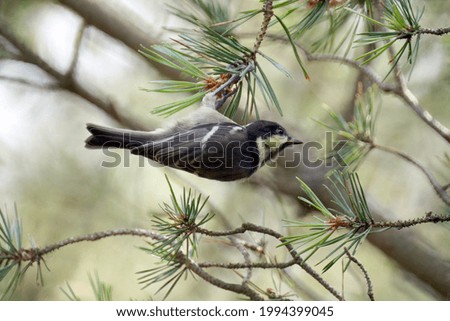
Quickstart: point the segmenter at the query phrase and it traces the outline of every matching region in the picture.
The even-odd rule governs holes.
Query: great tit
[[[86,141],[86,148],[116,148],[129,149],[134,154],[143,156],[164,165],[189,172],[204,178],[221,181],[232,181],[248,178],[269,160],[273,161],[283,149],[294,144],[301,144],[302,142],[289,136],[284,128],[276,122],[261,120],[254,121],[244,126],[238,124],[211,108],[203,106],[187,117],[180,119],[167,127],[148,132],[109,128],[92,124],[87,124],[88,131],[92,134]]]

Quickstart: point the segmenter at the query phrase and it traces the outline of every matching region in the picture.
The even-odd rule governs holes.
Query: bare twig
[[[259,269],[285,269],[292,266],[297,264],[297,261],[293,259],[287,262],[278,262],[274,263],[270,262],[256,262],[234,263],[226,263],[206,262],[198,263],[199,266],[205,268],[212,268],[235,269],[244,269],[249,268],[254,269],[258,268]]]
[[[450,27],[446,27],[444,28],[434,28],[436,29],[428,28],[421,28],[414,33],[418,34],[428,34],[440,36],[450,33]]]
[[[406,81],[402,71],[399,64],[394,64],[394,75],[396,82],[396,88],[393,92],[407,104],[418,116],[441,136],[448,142],[450,143],[450,130],[438,121],[427,111],[420,105],[418,99],[414,95],[409,89]],[[393,46],[388,47],[388,53],[391,61],[395,60],[395,52]]]
[[[0,260],[12,260],[18,263],[27,262],[38,262],[42,261],[43,257],[48,254],[67,246],[82,242],[91,241],[89,242],[97,241],[104,238],[118,236],[126,236],[124,235],[133,236],[148,237],[157,240],[164,240],[167,238],[155,232],[138,228],[122,228],[120,229],[116,229],[77,236],[71,237],[51,245],[41,248],[34,247],[29,249],[19,249],[17,255],[1,255]]]
[[[75,39],[74,46],[74,52],[73,54],[71,63],[65,74],[67,78],[71,78],[77,66],[79,59],[80,50],[84,32],[87,26],[84,20],[83,21]]]
[[[73,237],[64,240],[49,246],[37,250],[37,254],[42,257],[43,256],[50,253],[69,245],[87,241],[96,241],[104,238],[118,236],[131,236],[148,237],[152,239],[161,241],[166,239],[166,237],[160,234],[145,229],[137,228],[123,228],[121,229],[117,229],[100,232]]]
[[[364,275],[366,281],[367,287],[367,293],[371,301],[375,301],[374,295],[373,292],[373,287],[372,282],[367,271],[363,265],[363,264],[358,261],[348,250],[345,246],[344,249],[344,250],[348,258],[353,262],[360,268]]]
[[[393,85],[385,83],[381,77],[374,72],[372,68],[363,65],[353,60],[335,55],[325,54],[315,54],[317,55],[307,54],[306,56],[309,61],[333,61],[342,63],[362,71],[363,73],[383,91],[387,93],[392,93],[403,100],[418,116],[432,128],[442,137],[448,142],[450,143],[450,130],[443,125],[438,121],[427,111],[420,105],[417,99],[407,87],[403,76],[400,76],[402,80],[399,85]]]
[[[397,86],[389,84],[383,82],[383,78],[378,75],[371,67],[362,64],[352,59],[333,54],[313,54],[297,42],[295,42],[296,47],[302,51],[308,61],[324,61],[335,62],[343,64],[358,70],[364,74],[369,80],[376,84],[383,91],[387,93],[391,93],[397,91]],[[279,41],[287,43],[290,41],[284,36],[269,34],[268,33],[267,37],[273,40]]]
[[[343,296],[336,291],[328,282],[323,279],[319,273],[318,273],[303,260],[294,248],[292,244],[286,243],[282,243],[286,247],[290,254],[300,267],[311,276],[318,282],[334,296],[339,300],[344,300]],[[250,223],[247,223],[242,225],[246,230],[260,233],[272,236],[280,241],[283,239],[283,235],[271,229],[263,227],[258,226]]]
[[[245,295],[252,300],[260,301],[264,299],[256,292],[249,287],[246,283],[240,284],[234,284],[225,282],[207,273],[195,262],[191,259],[187,259],[185,255],[181,252],[178,252],[177,257],[177,261],[180,262],[186,263],[186,260],[188,260],[187,264],[187,268],[207,282],[222,289],[236,293]]]
[[[256,59],[256,55],[267,32],[267,30],[269,26],[270,21],[274,14],[273,9],[273,1],[271,0],[265,0],[263,7],[264,17],[260,30],[256,38],[252,52],[251,59],[254,60]]]
[[[229,236],[228,238],[232,243],[239,251],[242,255],[246,264],[248,265],[247,271],[245,277],[243,278],[242,285],[247,284],[251,278],[252,274],[251,262],[250,255],[246,248],[239,241],[235,236]]]
[[[437,194],[442,200],[442,201],[448,205],[450,205],[450,197],[446,191],[445,186],[441,186],[434,176],[432,175],[430,171],[417,161],[410,156],[402,152],[391,147],[384,146],[373,143],[370,144],[374,148],[384,151],[402,158],[415,166],[424,173],[427,178]]]
[[[232,235],[241,234],[247,231],[255,232],[271,236],[282,242],[283,235],[271,229],[265,227],[259,226],[249,223],[243,223],[242,226],[233,230],[225,231],[211,231],[203,229],[197,229],[196,232],[206,235],[211,236],[227,236]],[[309,274],[335,297],[340,300],[344,299],[341,294],[340,294],[311,267],[305,262],[295,250],[291,244],[287,243],[283,243],[298,266],[300,266],[303,270]]]
[[[436,215],[429,213],[427,215],[421,218],[416,218],[416,219],[396,221],[374,222],[371,226],[375,228],[395,228],[399,229],[408,228],[419,224],[430,223],[437,223],[450,222],[450,215]]]
[[[438,121],[426,110],[421,106],[418,100],[414,95],[409,89],[406,84],[404,76],[400,73],[397,77],[399,83],[399,87],[395,92],[398,97],[402,98],[405,103],[427,124],[433,129],[449,143],[450,143],[450,130]]]
[[[312,54],[304,50],[308,61],[325,61],[336,62],[341,63],[356,69],[360,71],[369,79],[374,83],[383,91],[387,93],[395,93],[397,90],[397,86],[383,82],[383,79],[370,67],[359,63],[354,60],[336,55],[330,54]]]

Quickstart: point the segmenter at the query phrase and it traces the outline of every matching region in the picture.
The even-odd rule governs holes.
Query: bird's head
[[[274,161],[282,150],[291,145],[298,144],[302,144],[302,141],[292,138],[282,126],[277,123],[269,121],[264,121],[260,120],[251,123],[246,126],[249,138],[250,139],[255,141],[259,152],[260,166],[261,166],[268,161]]]

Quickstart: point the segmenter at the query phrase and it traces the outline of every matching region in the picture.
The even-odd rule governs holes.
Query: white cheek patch
[[[266,157],[267,153],[269,153],[268,149],[267,149],[265,140],[264,140],[260,137],[259,136],[256,140],[259,156],[259,167],[262,165]]]
[[[260,157],[259,164],[260,168],[266,161],[274,161],[277,159],[279,150],[282,145],[288,141],[288,137],[283,135],[273,135],[266,139],[257,138],[257,143],[259,155]]]
[[[288,137],[283,135],[284,136],[278,135],[273,135],[267,140],[266,141],[266,145],[271,148],[279,148],[288,141]]]

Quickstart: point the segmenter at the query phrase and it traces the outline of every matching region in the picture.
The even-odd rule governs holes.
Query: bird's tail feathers
[[[142,132],[127,130],[117,129],[100,126],[92,124],[87,124],[87,128],[91,135],[86,139],[85,144],[86,148],[94,149],[98,148],[111,147],[127,149],[132,149],[140,146],[149,141],[149,137],[145,137],[145,134]]]

